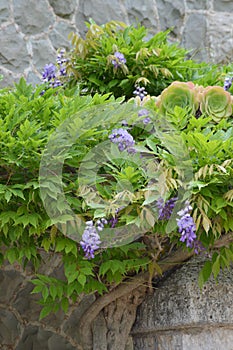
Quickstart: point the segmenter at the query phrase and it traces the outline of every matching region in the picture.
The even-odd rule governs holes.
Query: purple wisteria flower
[[[195,255],[196,254],[203,253],[201,252],[206,251],[206,249],[199,240],[197,240],[193,242],[193,247]]]
[[[57,68],[56,67],[54,64],[50,63],[50,64],[45,65],[44,70],[42,73],[42,78],[45,83],[49,82],[49,87],[55,88],[62,85],[61,81],[57,78],[56,73]]]
[[[183,209],[177,213],[180,218],[177,219],[176,218],[179,232],[181,235],[180,242],[185,242],[187,247],[192,248],[196,247],[194,246],[197,237],[195,231],[196,233],[196,226],[193,219],[190,214],[190,212],[192,208],[188,201],[187,202],[186,200],[184,209]]]
[[[168,220],[171,216],[173,210],[176,202],[177,201],[177,197],[173,197],[171,198],[165,202],[163,198],[159,198],[156,203],[159,210],[159,215],[158,220]]]
[[[115,52],[114,55],[116,59],[114,59],[113,58],[112,63],[115,69],[116,68],[117,68],[121,66],[121,65],[126,63],[126,58],[125,60],[124,54],[123,54],[119,52]]]
[[[118,217],[116,216],[111,218],[110,218],[109,222],[111,226],[111,228],[114,228],[118,222]]]
[[[59,71],[61,76],[66,76],[66,68],[65,63],[67,62],[67,58],[64,57],[65,53],[65,49],[61,49],[58,54],[56,60],[56,61],[59,66]]]
[[[85,257],[89,259],[95,258],[94,257],[94,252],[99,249],[101,242],[100,237],[95,226],[94,225],[93,221],[87,221],[86,224],[86,226],[82,236],[82,241],[81,239],[80,244],[85,253]]]
[[[46,64],[42,73],[42,78],[44,82],[48,82],[55,78],[56,78],[56,66],[54,64],[50,63],[51,64]]]
[[[233,78],[231,77],[226,77],[224,83],[224,89],[225,91],[229,90],[232,84],[233,80]]]
[[[59,68],[59,72],[54,64],[50,63],[51,64],[46,64],[42,73],[42,78],[45,83],[49,82],[49,87],[55,88],[63,85],[60,79],[58,78],[65,76],[66,76],[66,68],[65,64],[68,60],[64,57],[65,51],[64,49],[61,49],[58,54],[56,59],[57,65]]]
[[[118,149],[122,152],[122,151],[127,150],[128,153],[135,153],[136,151],[134,147],[135,143],[135,142],[132,135],[128,133],[128,131],[122,128],[118,129],[114,129],[109,137],[110,141],[118,145]]]
[[[146,109],[141,109],[138,113],[139,118],[141,116],[145,116],[145,118],[143,120],[143,124],[147,125],[148,124],[152,121],[151,120],[149,116],[147,115],[149,115],[149,111]]]
[[[145,91],[145,87],[143,87],[137,86],[133,92],[133,93],[135,96],[139,96],[141,101],[142,101],[147,94],[146,89]]]
[[[96,225],[97,223],[97,229],[98,231],[102,231],[104,229],[104,225],[108,224],[108,221],[104,218],[100,218],[102,219],[97,220]]]

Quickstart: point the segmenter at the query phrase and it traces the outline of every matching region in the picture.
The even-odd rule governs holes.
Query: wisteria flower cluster
[[[114,68],[116,68],[116,69],[120,67],[121,65],[126,63],[126,58],[125,60],[124,54],[123,54],[119,52],[116,52],[114,53],[115,59],[112,60],[112,65],[113,63]]]
[[[59,86],[62,86],[62,83],[60,79],[62,76],[66,76],[66,68],[65,64],[68,60],[64,57],[65,51],[64,49],[61,49],[58,54],[56,60],[57,64],[59,68],[59,71],[57,71],[57,67],[52,63],[48,64],[46,64],[42,73],[42,79],[44,83],[49,83],[49,87],[55,88]]]
[[[65,49],[61,49],[58,54],[56,60],[57,63],[59,67],[59,71],[61,76],[66,76],[66,65],[65,65],[67,61],[67,58],[65,58]]]
[[[173,210],[175,206],[177,199],[177,197],[173,197],[171,198],[165,202],[163,198],[159,198],[157,201],[157,207],[159,210],[159,214],[158,219],[161,220],[168,220],[171,216]]]
[[[134,89],[133,93],[135,96],[139,96],[140,100],[142,101],[147,94],[147,90],[146,92],[145,87],[136,86],[135,91]]]
[[[114,129],[110,135],[109,136],[110,141],[117,145],[120,152],[121,151],[127,150],[128,153],[135,153],[136,151],[134,147],[135,143],[135,142],[132,135],[128,133],[128,131],[122,128],[118,128],[120,129]]]
[[[224,81],[224,86],[223,86],[225,91],[229,90],[233,82],[233,77],[231,77],[227,76]]]
[[[96,224],[97,224],[97,228],[94,224],[92,220],[86,222],[86,226],[84,230],[80,244],[85,253],[85,258],[90,259],[94,258],[94,255],[95,251],[99,249],[101,242],[100,237],[97,231],[102,231],[104,227],[108,222],[105,218],[101,218],[103,219],[98,220]]]
[[[196,235],[196,226],[193,219],[190,214],[190,212],[192,209],[192,207],[188,201],[185,202],[185,207],[177,213],[180,218],[176,219],[179,231],[181,234],[180,242],[185,242],[187,247],[190,248],[194,248],[197,236]]]

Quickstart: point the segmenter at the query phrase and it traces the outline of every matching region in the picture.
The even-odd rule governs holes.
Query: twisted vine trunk
[[[136,311],[138,306],[143,300],[146,290],[143,286],[141,291],[135,291],[130,294],[123,297],[117,299],[105,307],[100,313],[94,321],[92,327],[93,340],[93,344],[91,349],[96,350],[133,350],[132,342],[130,345],[130,340],[129,335],[135,320],[136,316]]]
[[[137,307],[141,304],[145,297],[148,283],[152,278],[159,277],[156,271],[152,277],[147,273],[141,273],[129,279],[108,293],[100,297],[93,302],[88,309],[82,316],[79,323],[78,332],[80,343],[80,348],[76,350],[133,350],[133,345],[130,341],[130,332],[134,323],[136,316]],[[180,266],[194,255],[194,252],[184,251],[180,249],[172,253],[166,258],[159,262],[162,273],[168,272]],[[231,232],[215,242],[213,248],[220,248],[227,245],[233,241],[233,233]]]
[[[125,281],[110,292],[96,299],[86,312],[82,316],[79,323],[78,335],[79,337],[81,346],[79,350],[133,350],[133,346],[130,342],[130,332],[135,321],[137,308],[143,302],[146,293],[148,282],[151,279],[148,272],[141,273]],[[190,258],[193,254],[192,252],[186,252],[179,250],[167,258],[160,262],[161,271],[165,272],[179,265],[186,260]],[[155,271],[154,277],[159,276]]]

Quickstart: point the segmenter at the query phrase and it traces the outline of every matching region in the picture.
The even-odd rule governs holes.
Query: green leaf
[[[199,274],[198,281],[199,286],[202,290],[204,284],[206,283],[210,276],[212,271],[212,262],[210,261],[206,261],[204,264],[204,265]]]
[[[45,286],[44,285],[41,291],[43,300],[46,301],[49,295],[49,291],[47,287]]]
[[[18,254],[16,249],[14,248],[9,249],[6,253],[6,257],[9,261],[11,265],[12,264],[17,260]]]
[[[67,297],[66,299],[65,296],[61,301],[61,307],[65,314],[67,311],[69,306],[69,302]]]
[[[44,318],[50,314],[53,310],[53,305],[47,305],[43,307],[41,311],[39,316],[39,320],[43,319]]]
[[[50,293],[50,294],[53,300],[55,300],[55,299],[57,295],[57,289],[55,285],[53,284],[52,283],[49,289]]]
[[[34,288],[31,292],[31,294],[40,293],[41,293],[44,286],[42,285],[38,285],[35,287]]]
[[[5,194],[5,198],[7,202],[7,204],[10,200],[12,196],[12,192],[8,191],[6,191]]]
[[[212,266],[212,272],[214,276],[215,280],[219,274],[220,270],[220,254],[216,259]]]
[[[79,274],[78,278],[77,278],[79,283],[84,287],[84,286],[86,282],[86,275],[82,274]]]

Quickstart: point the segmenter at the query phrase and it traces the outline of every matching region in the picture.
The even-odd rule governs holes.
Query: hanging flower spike
[[[118,129],[114,129],[109,137],[110,141],[118,145],[118,148],[121,152],[125,150],[130,154],[131,153],[135,153],[136,151],[134,148],[135,142],[132,135],[129,134],[128,131],[122,128]]]
[[[232,84],[233,78],[227,77],[226,77],[224,81],[224,89],[225,91],[229,90]]]
[[[113,63],[114,68],[116,68],[116,69],[121,66],[121,65],[126,63],[126,58],[125,60],[124,54],[123,54],[119,52],[115,52],[114,55],[116,59],[112,60],[112,65]]]
[[[42,78],[44,82],[48,82],[55,78],[56,78],[56,66],[54,64],[50,63],[51,64],[46,64],[44,67],[44,69],[42,73]]]
[[[159,215],[158,220],[168,220],[171,216],[173,210],[176,202],[177,201],[177,197],[173,197],[171,198],[165,202],[164,202],[163,198],[159,198],[157,201],[157,206],[159,210]]]
[[[194,248],[197,236],[196,238],[196,226],[193,219],[190,214],[190,212],[192,208],[188,201],[187,202],[186,200],[184,209],[183,209],[177,213],[179,217],[181,218],[177,219],[176,218],[179,231],[181,234],[180,242],[185,242],[187,247],[190,248]]]
[[[101,242],[100,237],[93,223],[93,221],[88,221],[87,220],[86,225],[84,232],[82,236],[82,241],[81,239],[80,244],[85,253],[85,257],[88,259],[93,259],[94,257],[95,250],[98,250],[100,246]]]
[[[59,71],[61,76],[66,76],[66,68],[65,63],[67,62],[67,58],[64,57],[65,53],[65,49],[61,49],[58,54],[56,60],[56,61],[59,66]]]
[[[147,94],[146,89],[145,91],[145,87],[143,87],[137,86],[135,90],[134,89],[133,93],[135,96],[139,96],[140,100],[142,101]]]

